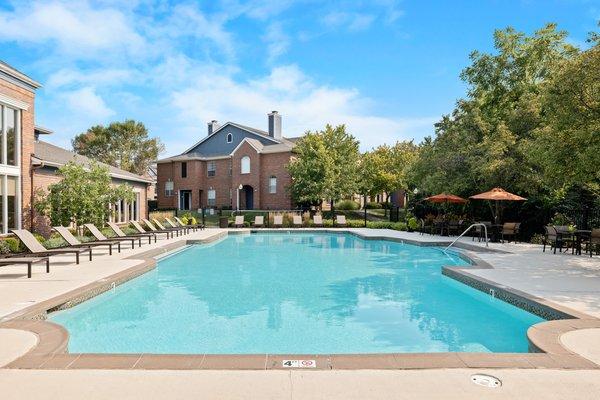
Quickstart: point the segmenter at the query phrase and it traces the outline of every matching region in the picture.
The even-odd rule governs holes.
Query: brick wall
[[[211,177],[207,177],[207,161],[195,160],[187,160],[187,178],[181,178],[181,160],[158,164],[158,176],[157,195],[159,208],[178,208],[178,194],[180,190],[190,190],[192,197],[191,208],[195,209],[208,206],[208,190],[212,189],[216,190],[216,207],[230,206],[237,209],[237,192],[239,185],[252,187],[253,193],[254,209],[291,209],[292,203],[287,188],[291,181],[286,165],[290,162],[291,152],[264,154],[260,154],[249,143],[244,142],[231,157],[214,160],[216,164],[216,175]],[[241,174],[241,159],[245,156],[250,157],[250,174]],[[269,179],[272,175],[277,177],[277,192],[273,194],[268,192]],[[165,196],[165,183],[170,180],[174,182],[174,196]],[[246,208],[244,191],[240,191],[240,208]],[[200,202],[200,194],[203,196]],[[231,176],[229,173],[231,165]]]
[[[291,177],[286,168],[290,161],[291,153],[281,153],[261,154],[261,189],[261,207],[264,209],[292,209],[292,201],[289,193],[288,188],[291,183]],[[274,175],[277,179],[276,194],[269,193],[269,178]]]
[[[34,133],[34,105],[35,93],[4,80],[0,79],[0,93],[28,104],[28,110],[21,110],[21,128],[22,132],[21,139],[21,196],[22,220],[24,227],[28,227],[30,218],[31,187],[30,170],[31,165],[30,160],[33,153]]]

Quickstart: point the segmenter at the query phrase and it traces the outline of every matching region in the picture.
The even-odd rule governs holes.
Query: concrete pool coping
[[[469,267],[443,267],[442,274],[487,293],[493,288],[495,297],[552,320],[533,325],[527,333],[531,353],[411,353],[303,355],[255,354],[232,355],[210,354],[78,354],[68,353],[68,331],[61,326],[45,320],[47,313],[71,307],[156,268],[156,257],[178,251],[189,244],[213,242],[229,234],[243,234],[255,232],[318,232],[349,233],[367,240],[388,240],[419,245],[442,246],[449,243],[441,241],[424,243],[380,235],[367,236],[348,229],[274,229],[222,231],[202,240],[182,240],[155,247],[145,252],[128,257],[142,260],[137,265],[61,295],[22,309],[6,317],[0,328],[23,330],[34,334],[38,338],[37,345],[19,358],[8,364],[5,368],[30,369],[135,369],[149,370],[158,369],[181,370],[197,369],[238,370],[257,370],[290,369],[282,365],[282,360],[316,360],[315,369],[323,370],[346,369],[426,369],[449,368],[513,368],[598,369],[600,366],[573,352],[563,345],[560,338],[566,333],[581,329],[600,328],[600,319],[579,312],[477,276],[469,273],[468,269],[493,268],[467,249],[461,253],[473,262]]]

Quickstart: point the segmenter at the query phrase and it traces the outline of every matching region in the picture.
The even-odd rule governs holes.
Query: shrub
[[[408,228],[413,231],[416,230],[419,226],[418,220],[414,217],[410,217],[408,221]]]
[[[377,202],[367,202],[365,206],[366,209],[382,209],[383,207],[381,203]]]
[[[49,248],[47,249],[52,249],[66,246],[68,244],[61,238],[53,237],[47,240],[46,240],[42,243],[44,247]]]
[[[531,237],[530,242],[530,243],[535,244],[543,244],[543,241],[545,237],[544,234],[536,233]]]
[[[10,237],[3,240],[8,246],[9,248],[11,253],[19,253],[24,251],[24,247],[22,243],[18,239],[13,237]]]
[[[180,218],[181,220],[184,225],[188,225],[189,223],[188,217],[185,215],[184,215]]]
[[[108,238],[116,236],[115,232],[110,228],[108,227],[106,227],[101,229],[102,234]]]
[[[196,225],[197,223],[197,222],[196,218],[192,216],[191,219],[191,223],[189,224],[193,225]]]
[[[11,251],[10,247],[6,242],[5,240],[1,240],[0,243],[0,254],[7,254],[11,253]]]
[[[357,210],[360,208],[360,204],[355,201],[351,200],[342,200],[335,204],[335,208],[339,210]]]

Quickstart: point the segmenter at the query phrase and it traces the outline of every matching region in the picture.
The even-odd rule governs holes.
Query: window
[[[165,196],[169,197],[172,196],[173,196],[174,186],[174,182],[172,181],[167,181],[165,184]]]
[[[21,201],[20,197],[21,191],[20,168],[20,155],[19,151],[20,147],[21,132],[20,115],[21,111],[7,106],[0,103],[0,161],[2,173],[0,175],[0,234],[8,233],[10,229],[20,228],[21,222]]]
[[[213,207],[216,206],[216,191],[213,189],[209,189],[207,192],[207,203],[209,207]]]
[[[277,178],[275,176],[271,176],[269,179],[269,193],[273,194],[276,193],[277,182]]]
[[[249,174],[250,172],[250,157],[248,156],[244,156],[241,160],[241,174]]]
[[[232,143],[232,135],[233,134],[229,133],[227,135],[227,143]]]
[[[186,178],[187,176],[187,162],[182,162],[181,165],[181,176],[182,178]]]
[[[211,177],[216,175],[216,162],[214,161],[208,161],[207,166],[207,176]]]

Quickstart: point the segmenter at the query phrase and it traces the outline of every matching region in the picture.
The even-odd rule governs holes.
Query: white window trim
[[[233,139],[232,133],[228,132],[230,133],[227,133],[226,140],[227,143],[232,143]]]
[[[268,184],[268,188],[269,194],[276,194],[277,192],[277,177],[275,176],[270,176],[269,179]],[[271,185],[271,180],[274,179],[275,181],[275,185]],[[273,188],[273,190],[270,189]]]
[[[27,104],[14,100],[11,104],[11,98],[3,95],[0,98],[0,111],[2,114],[0,130],[1,130],[3,149],[0,161],[0,185],[2,185],[2,197],[3,209],[1,210],[3,223],[1,234],[8,234],[8,176],[16,177],[15,190],[15,210],[16,228],[21,230],[22,224],[22,211],[21,200],[22,196],[21,189],[21,121],[21,110],[28,109],[21,104]],[[4,164],[7,159],[7,136],[6,123],[9,110],[16,111],[15,120],[15,166]]]

